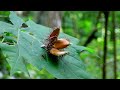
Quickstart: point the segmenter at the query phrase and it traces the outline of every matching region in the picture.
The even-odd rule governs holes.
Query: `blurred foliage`
[[[80,42],[79,45],[83,45],[88,37],[90,35],[94,28],[98,11],[68,11],[64,12],[63,23],[63,28],[64,32],[76,37],[79,38]],[[92,41],[87,47],[94,49],[96,53],[97,53],[100,58],[97,57],[93,55],[89,55],[89,53],[85,52],[86,53],[81,53],[80,57],[83,59],[87,66],[87,70],[92,73],[92,75],[99,79],[102,78],[102,71],[103,53],[103,46],[104,40],[103,41],[104,32],[104,17],[102,13],[102,15],[99,22],[97,26],[98,30],[96,34],[97,35],[97,39],[92,40]],[[107,78],[113,78],[113,47],[113,43],[110,39],[112,35],[111,36],[112,24],[112,18],[110,14],[109,18],[108,33],[108,42],[107,63]],[[114,12],[116,13],[116,28],[115,26],[117,45],[117,70],[118,78],[120,78],[120,74],[119,72],[120,68],[119,64],[120,60],[119,54],[120,50],[119,51],[120,40],[119,42],[120,34],[120,29],[119,31],[120,25],[120,21],[119,16],[120,18],[120,12],[118,11]]]
[[[75,37],[79,39],[80,40],[79,45],[83,45],[93,30],[95,26],[96,20],[98,13],[98,11],[64,11],[62,17],[62,28],[63,32]],[[103,54],[103,46],[104,42],[103,38],[104,34],[104,18],[103,13],[102,15],[99,22],[97,27],[98,29],[97,34],[96,32],[97,39],[93,39],[92,41],[87,47],[94,49],[97,54],[100,58],[96,57],[96,56],[91,54],[87,52],[82,53],[80,54],[80,58],[86,63],[87,71],[91,73],[91,74],[97,78],[101,79],[102,77],[102,72]],[[111,38],[112,18],[110,14],[109,18],[108,33],[108,44],[107,61],[107,78],[113,78],[113,42],[109,39]],[[119,41],[120,35],[120,21],[119,16],[120,18],[120,11],[115,11],[116,15],[116,28],[115,26],[117,45],[117,71],[118,77],[116,77],[120,79],[120,64],[119,66],[120,60],[120,55],[119,57],[120,49],[119,47],[120,43],[120,39]],[[30,66],[29,67],[29,72],[32,76],[34,78],[42,78],[44,79],[49,78],[55,78],[50,74],[44,69],[41,71],[39,71],[34,68]],[[19,15],[24,18],[24,20],[32,19],[32,20],[36,21],[36,11],[27,11],[29,12],[25,15]],[[27,78],[27,76],[21,73],[22,74],[18,74],[18,72],[15,76],[11,77],[8,75],[7,75],[8,73],[3,74],[0,70],[0,78]],[[8,19],[9,12],[5,11],[0,11],[0,21],[7,21]],[[7,65],[9,64],[4,64],[7,66],[6,71],[7,73],[7,69],[11,68],[8,66]]]

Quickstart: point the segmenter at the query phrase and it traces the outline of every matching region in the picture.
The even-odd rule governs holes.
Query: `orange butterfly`
[[[58,28],[54,28],[53,31],[49,36],[47,40],[47,42],[44,46],[49,53],[55,56],[60,56],[64,55],[68,53],[68,51],[64,51],[60,49],[63,49],[70,45],[70,44],[69,40],[63,38],[59,39],[58,38],[60,31],[60,29]]]

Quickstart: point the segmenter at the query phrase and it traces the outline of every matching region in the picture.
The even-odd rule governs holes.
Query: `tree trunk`
[[[28,17],[27,16],[29,15],[30,11],[16,11],[17,15],[24,16]]]
[[[112,15],[112,23],[113,35],[113,49],[114,53],[113,51],[114,55],[114,71],[113,69],[114,73],[114,79],[118,78],[117,77],[117,72],[116,59],[116,39],[115,26],[115,12],[113,10]]]
[[[108,20],[109,12],[107,11],[102,12],[104,13],[105,19],[105,30],[104,43],[104,49],[103,62],[103,79],[106,79],[106,64],[107,50],[107,32],[108,24]]]
[[[37,17],[37,23],[47,26],[52,28],[55,27],[60,27],[61,29],[61,18],[62,12],[60,11],[39,11]]]

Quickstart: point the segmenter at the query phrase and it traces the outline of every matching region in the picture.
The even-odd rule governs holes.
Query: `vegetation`
[[[9,78],[24,78],[47,79],[74,79],[72,78],[81,79],[93,78],[104,79],[112,78],[115,79],[120,79],[119,66],[119,45],[120,41],[119,40],[119,27],[120,19],[119,21],[120,12],[114,11],[108,11],[104,12],[100,11],[37,11],[19,11],[13,12],[5,11],[1,11],[0,14],[0,78],[8,79]],[[63,50],[70,52],[65,55],[58,57],[54,56],[50,56],[45,49],[41,47],[46,41],[45,41],[48,37],[52,31],[53,27],[60,27],[60,33],[58,38],[64,38],[69,40],[72,44]]]

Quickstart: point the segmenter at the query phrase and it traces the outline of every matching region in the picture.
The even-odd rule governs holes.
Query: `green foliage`
[[[63,33],[60,33],[59,37],[65,37],[69,38],[72,44],[72,45],[65,49],[70,52],[69,53],[69,54],[62,57],[59,57],[57,62],[55,62],[55,60],[49,56],[48,56],[46,52],[41,46],[50,33],[50,32],[52,29],[51,28],[36,24],[31,20],[25,22],[13,12],[10,12],[9,18],[12,23],[12,24],[7,23],[3,22],[0,22],[0,26],[1,32],[0,30],[0,35],[3,35],[3,39],[0,43],[0,47],[3,53],[11,68],[10,73],[12,75],[17,71],[21,71],[29,75],[29,72],[27,68],[27,65],[30,64],[32,65],[39,70],[45,69],[51,74],[55,77],[59,79],[75,79],[84,78],[82,79],[88,78],[92,78],[92,76],[86,71],[84,63],[79,58],[79,52],[86,49],[84,46],[84,48],[76,45],[79,41],[79,40],[73,37]],[[23,23],[27,25],[26,29],[25,27],[24,29],[22,26]],[[11,41],[10,42],[8,38],[5,37],[8,35]],[[7,34],[4,33],[6,32]]]
[[[80,39],[80,45],[83,45],[85,43],[86,37],[90,36],[89,35],[92,31],[95,25],[98,12],[97,11],[93,12],[95,11],[66,11],[64,12],[63,23],[62,21],[63,25],[64,26],[62,26],[65,33],[66,33],[79,39]],[[99,23],[99,27],[101,24],[102,23]],[[98,35],[100,35],[99,33]]]
[[[17,26],[15,27],[20,28],[24,22],[20,17],[17,17],[16,13],[15,13],[11,11],[9,16],[10,20],[14,26]]]

